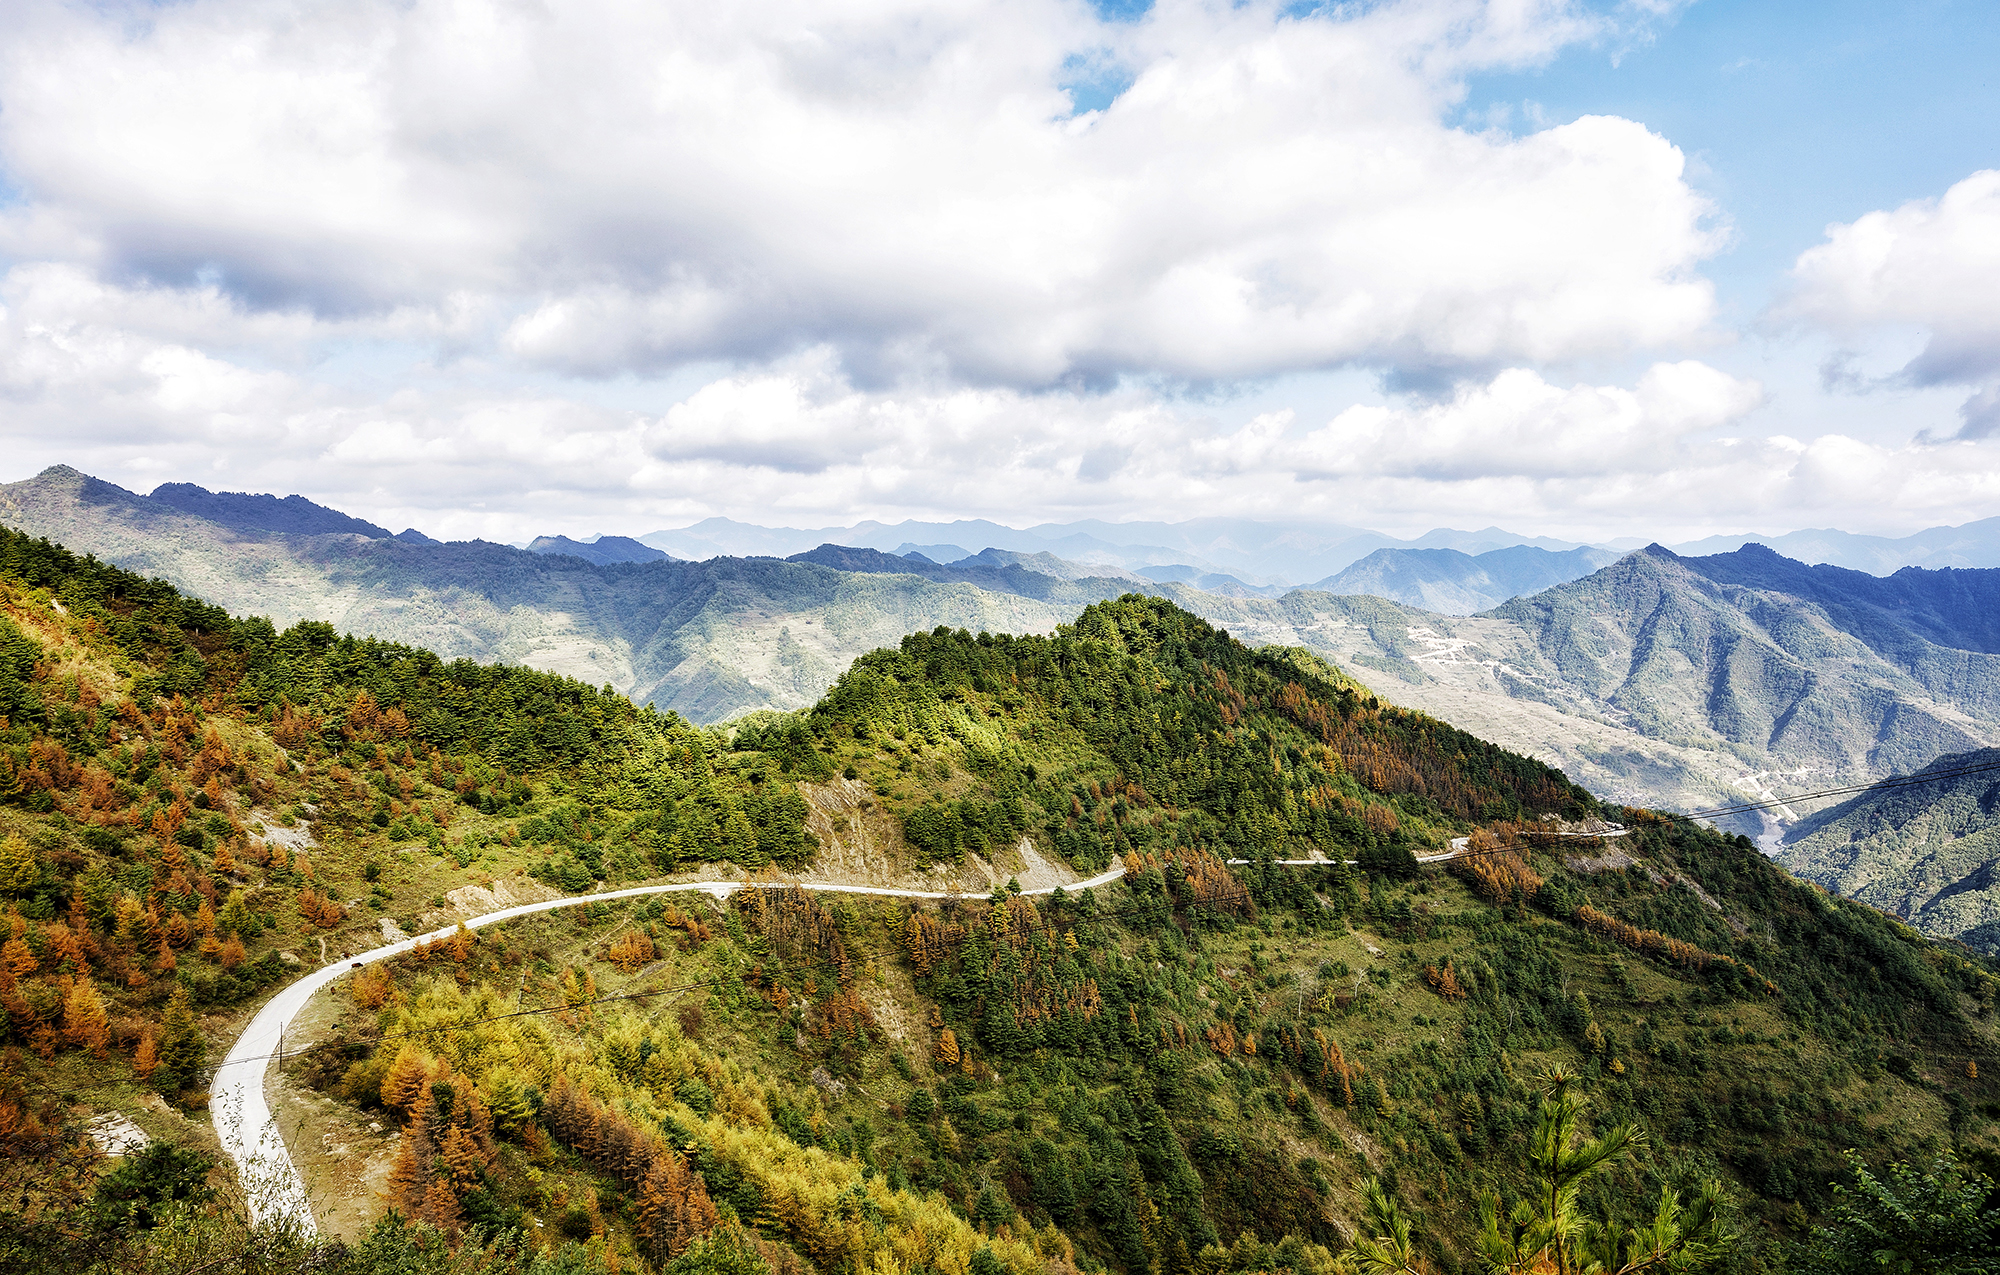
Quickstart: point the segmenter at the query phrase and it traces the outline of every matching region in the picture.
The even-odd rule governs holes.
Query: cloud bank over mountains
[[[179,478],[316,495],[384,522],[464,536],[737,515],[1159,516],[1176,510],[1388,520],[1500,516],[1604,536],[1670,517],[1661,534],[1823,519],[1862,486],[1914,516],[1963,521],[1999,482],[1988,454],[1842,438],[1757,437],[1764,387],[1715,360],[1731,341],[1702,265],[1728,241],[1727,215],[1692,183],[1682,151],[1638,121],[1593,115],[1519,133],[1457,121],[1469,78],[1646,31],[1648,5],[1599,10],[1558,0],[1408,0],[1349,10],[1163,0],[1136,21],[1108,20],[1083,3],[881,0],[740,6],[201,0],[165,8],[25,3],[0,58],[0,385],[22,474],[62,460],[131,482]],[[1943,199],[1861,219],[1801,259],[1785,316],[1844,334],[1918,324],[1932,336],[1906,377],[1994,394],[1990,314],[1941,283],[1992,243],[1992,173]],[[1299,377],[1321,387],[1296,404],[1276,402]],[[1975,398],[1961,440],[1989,432]]]

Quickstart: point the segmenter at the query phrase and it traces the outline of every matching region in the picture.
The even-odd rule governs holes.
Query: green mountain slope
[[[1897,915],[1930,934],[1955,938],[1993,954],[2000,954],[2000,770],[1938,779],[1866,793],[1802,820],[1787,832],[1777,858],[1798,875]],[[1948,772],[2000,763],[2000,749],[1944,756],[1911,777],[1920,779],[1925,771]]]
[[[0,489],[0,518],[173,581],[234,610],[315,619],[458,656],[515,661],[601,684],[701,722],[808,706],[862,652],[939,624],[976,631],[1047,632],[1085,605],[1133,589],[1165,596],[1252,642],[1307,647],[1360,674],[1382,695],[1554,764],[1595,791],[1625,802],[1690,810],[1918,767],[1938,755],[2000,743],[2000,655],[1994,654],[1995,572],[1906,570],[1886,579],[1790,562],[1758,546],[1698,560],[1655,549],[1477,617],[1443,616],[1375,598],[1297,591],[1277,600],[1115,578],[1066,578],[995,557],[949,568],[831,544],[783,560],[740,559],[598,566],[481,543],[444,545],[346,535],[302,536],[231,528],[66,470]],[[1731,829],[1765,835],[1763,820],[1743,815]]]
[[[794,790],[761,789],[735,773],[714,736],[607,691],[536,670],[444,661],[426,650],[345,636],[309,620],[281,632],[263,618],[238,619],[164,585],[0,529],[0,887],[18,944],[0,964],[0,1002],[9,1038],[49,1057],[59,1048],[113,1044],[129,1052],[156,1029],[177,988],[187,990],[194,1010],[221,1014],[289,975],[321,939],[336,953],[382,942],[385,922],[413,927],[451,891],[531,867],[557,887],[656,876],[698,859],[799,866],[811,856],[805,804]],[[95,988],[111,1035],[86,1041],[66,1006],[78,978]]]
[[[1053,638],[972,635],[941,629],[861,658],[805,717],[813,733],[854,748],[854,761],[904,818],[912,841],[938,855],[951,853],[990,816],[960,802],[945,808],[938,781],[969,784],[983,796],[1015,799],[1006,825],[1042,831],[1053,850],[1082,870],[1100,869],[1115,854],[1205,846],[1233,857],[1305,857],[1360,846],[1375,850],[1441,849],[1447,837],[1482,821],[1594,812],[1596,800],[1554,771],[1426,717],[1389,706],[1305,653],[1247,647],[1165,600],[1134,595],[1088,608]]]

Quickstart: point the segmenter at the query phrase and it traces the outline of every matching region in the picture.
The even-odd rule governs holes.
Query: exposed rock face
[[[1655,545],[1578,580],[1464,619],[1437,615],[1379,599],[1296,592],[1277,602],[1190,598],[1184,603],[1247,640],[1307,645],[1367,681],[1378,694],[1555,764],[1596,792],[1639,804],[1691,809],[1915,770],[1941,754],[2000,744],[2000,570],[1904,571],[1885,579],[1832,567],[1806,567],[1754,545],[1730,554],[1687,560]],[[1766,832],[1754,819],[1743,819],[1741,831]],[[1779,811],[1783,823],[1804,812]]]

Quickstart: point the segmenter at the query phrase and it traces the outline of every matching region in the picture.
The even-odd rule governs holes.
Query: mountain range
[[[1535,593],[1588,575],[1622,556],[1614,551],[1587,546],[1559,552],[1531,545],[1515,545],[1474,555],[1455,549],[1379,549],[1310,588],[1322,592],[1372,595],[1448,615],[1468,615],[1489,609],[1518,596]]]
[[[1813,565],[1836,565],[1884,576],[1909,565],[1934,569],[2000,567],[2000,516],[1953,527],[1936,527],[1898,538],[1863,535],[1832,529],[1812,529],[1771,536],[1744,535],[1711,537],[1675,546],[1677,552],[1693,555],[1729,552],[1751,542],[1761,544],[1791,558]]]
[[[1374,587],[1395,590],[1398,571],[1426,580],[1447,560],[1422,558],[1422,551],[1449,550],[1475,559],[1504,548],[1531,547],[1559,557],[1584,548],[1614,557],[1644,546],[1644,540],[1624,539],[1594,544],[1521,534],[1496,527],[1473,531],[1439,528],[1409,539],[1357,527],[1210,517],[1176,523],[1083,521],[1015,528],[989,521],[861,523],[849,527],[773,528],[721,518],[639,536],[645,543],[690,560],[721,556],[788,556],[826,542],[875,548],[901,555],[916,551],[939,563],[967,556],[972,545],[1116,566],[1161,580],[1197,582],[1204,576],[1230,577],[1247,588],[1332,587],[1331,580],[1380,550],[1405,560],[1402,568],[1378,569]],[[1758,543],[1810,565],[1833,565],[1884,576],[1908,565],[1933,569],[2000,567],[2000,517],[1953,527],[1936,527],[1897,539],[1820,528],[1775,535],[1722,535],[1668,545],[1681,556],[1710,556]],[[1392,592],[1377,595],[1442,611],[1435,598]],[[1513,566],[1484,567],[1499,582],[1516,572]],[[1481,584],[1474,592],[1491,597],[1491,586]]]
[[[301,532],[253,525],[257,516],[339,527],[295,502],[243,496],[212,504],[181,487],[159,501],[60,467],[0,489],[0,520],[180,585],[238,611],[328,621],[345,630],[420,644],[448,656],[507,661],[572,675],[705,723],[809,704],[857,655],[918,629],[1050,632],[1089,603],[1132,592],[1162,595],[1255,643],[1305,647],[1365,680],[1377,693],[1554,764],[1594,790],[1626,801],[1689,810],[1913,769],[1941,756],[2000,744],[2000,571],[1904,569],[1889,577],[1791,561],[1760,545],[1696,558],[1651,545],[1582,576],[1469,616],[1316,587],[1269,597],[1258,588],[1210,589],[1129,569],[992,546],[947,565],[863,546],[826,543],[776,556],[592,563],[570,541],[529,552],[480,541],[443,544],[344,530]],[[1476,570],[1494,593],[1589,568],[1597,550],[1509,546],[1498,551],[1389,550],[1321,583],[1346,588],[1399,580],[1434,593]],[[1733,830],[1771,837],[1803,811],[1725,820]],[[1473,603],[1461,592],[1437,599],[1457,611]]]
[[[1631,554],[1589,576],[1469,617],[1450,617],[1374,598],[1296,591],[1278,600],[1205,598],[1201,612],[1249,641],[1305,645],[1368,681],[1379,694],[1550,761],[1597,792],[1682,810],[1698,810],[1829,783],[1866,781],[1924,765],[1941,754],[2000,744],[2000,571],[1904,569],[1886,580],[1841,568],[1799,564],[1755,544],[1729,554],[1687,559],[1657,545]],[[1797,814],[1783,809],[1770,816],[1739,815],[1724,822],[1739,830],[1768,836]]]
[[[1378,549],[1454,549],[1471,555],[1523,544],[1560,552],[1583,547],[1575,542],[1524,536],[1497,528],[1471,532],[1439,529],[1409,540],[1355,527],[1211,517],[1177,523],[1081,521],[1017,529],[989,521],[863,523],[815,529],[770,528],[714,517],[681,529],[653,532],[639,537],[644,543],[685,558],[758,555],[784,557],[829,542],[902,554],[916,551],[933,560],[969,554],[968,545],[1030,554],[1047,553],[1062,559],[1092,564],[1107,563],[1133,572],[1166,567],[1177,581],[1208,575],[1231,577],[1246,587],[1289,586],[1330,576]]]
[[[760,558],[596,564],[572,554],[531,552],[483,541],[428,543],[348,532],[305,534],[223,524],[60,466],[29,480],[0,487],[0,521],[174,583],[240,613],[267,615],[283,625],[299,619],[325,620],[342,630],[420,644],[445,656],[518,663],[600,684],[700,722],[721,721],[759,708],[793,709],[811,702],[855,656],[914,631],[939,626],[1045,633],[1089,603],[1130,589],[1126,579],[1092,587],[1012,568],[938,569],[900,560],[897,574]]]

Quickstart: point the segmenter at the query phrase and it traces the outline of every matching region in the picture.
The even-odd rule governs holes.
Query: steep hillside
[[[2000,607],[2000,572],[1906,570],[1885,580],[1831,567],[1806,568],[1756,546],[1711,559],[1683,559],[1655,546],[1583,578],[1470,618],[1445,617],[1382,601],[1298,592],[1278,601],[1202,599],[1200,610],[1251,640],[1305,645],[1362,674],[1380,693],[1557,764],[1595,790],[1635,803],[1695,810],[1770,791],[1868,780],[2000,740],[2000,660],[1989,632]]]
[[[353,632],[421,645],[444,656],[508,661],[576,677],[699,721],[717,721],[762,708],[798,708],[811,702],[857,654],[914,630],[942,625],[1044,632],[1089,602],[1124,591],[1125,582],[1073,583],[1014,569],[882,576],[758,558],[595,565],[565,555],[530,553],[486,542],[432,543],[344,534],[300,535],[225,526],[69,470],[53,469],[33,479],[0,488],[0,521],[139,572],[156,575],[235,612],[268,615],[281,625],[310,618]]]
[[[1338,594],[1363,594],[1384,598],[1447,615],[1469,615],[1489,609],[1520,595],[1530,594],[1586,576],[1619,557],[1607,550],[1585,547],[1558,553],[1525,544],[1472,555],[1453,549],[1379,549],[1339,573],[1308,587],[1316,591]]]
[[[1934,771],[1948,776],[1861,795],[1803,819],[1787,832],[1777,858],[1799,876],[1897,915],[1930,934],[1955,939],[2000,956],[2000,749],[1942,757],[1910,778]]]
[[[1598,801],[1551,769],[1374,696],[1307,650],[1251,649],[1163,599],[1131,595],[1089,608],[1050,637],[923,631],[860,659],[809,712],[753,719],[727,740],[570,680],[227,615],[164,586],[11,534],[0,538],[0,867],[13,933],[0,960],[6,1041],[41,1056],[0,1058],[0,1255],[49,1270],[310,1269],[345,1275],[460,1269],[809,1275],[890,1272],[1335,1275],[1337,1254],[1393,1206],[1412,1222],[1414,1252],[1443,1271],[1473,1264],[1475,1192],[1531,1193],[1524,1148],[1552,1066],[1598,1117],[1642,1125],[1659,1151],[1592,1179],[1585,1206],[1619,1229],[1650,1216],[1661,1188],[1717,1202],[1731,1270],[1771,1271],[1778,1241],[1827,1205],[1839,1153],[1999,1155],[1993,976],[1872,911],[1792,881],[1743,841]],[[141,1118],[156,1137],[200,1149],[204,1128],[138,1100],[144,1084],[198,1109],[202,1059],[232,1031],[231,1009],[319,958],[373,944],[417,910],[658,878],[702,860],[815,872],[870,828],[921,863],[948,864],[1018,843],[1083,870],[1122,858],[1124,880],[1096,891],[912,902],[770,890],[601,901],[432,943],[327,995],[274,1090],[292,1141],[354,1246],[246,1234],[226,1195],[177,1211],[162,1193],[200,1183],[200,1160],[154,1159],[139,1186],[72,1156],[25,1155],[80,1102]],[[1457,834],[1472,847],[1446,874],[1414,860]],[[1609,812],[1631,828],[1611,841],[1574,840]]]
[[[644,900],[483,932],[463,950],[407,959],[339,1005],[332,1044],[292,1080],[408,1128],[404,1142],[438,1146],[452,1137],[449,1110],[427,1114],[426,1080],[478,1092],[494,1117],[486,1172],[466,1181],[393,1148],[392,1198],[414,1218],[601,1232],[623,1263],[662,1258],[725,1211],[750,1223],[760,1270],[906,1269],[916,1251],[1004,1272],[1334,1272],[1334,1256],[1368,1225],[1366,1182],[1376,1178],[1412,1223],[1415,1253],[1434,1270],[1478,1270],[1475,1201],[1482,1190],[1528,1195],[1527,1151],[1548,1067],[1574,1070],[1599,1128],[1629,1120],[1652,1147],[1589,1185],[1586,1207],[1621,1228],[1649,1218],[1662,1188],[1691,1204],[1713,1176],[1734,1243],[1719,1270],[1769,1272],[1830,1196],[1846,1147],[1878,1160],[1918,1147],[1993,1155],[1995,1103],[1993,1057],[1992,977],[1871,912],[1788,880],[1747,846],[1669,824],[1641,823],[1614,866],[1499,846],[1460,877],[1251,867],[1239,880],[1198,850],[1136,853],[1120,886],[1050,901],[996,896],[935,906],[756,892],[731,903]],[[695,1183],[672,1209],[638,1207],[650,1175]],[[439,1031],[536,1003],[577,1008]],[[641,1001],[579,1006],[580,987]]]

